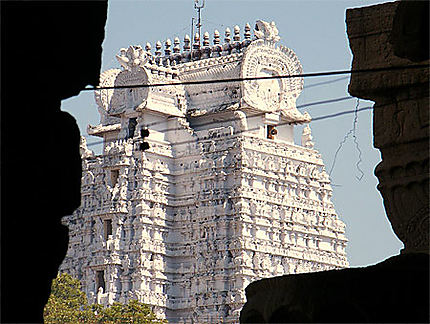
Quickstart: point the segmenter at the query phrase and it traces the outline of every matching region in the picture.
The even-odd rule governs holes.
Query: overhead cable
[[[355,98],[353,97],[349,96],[347,97],[343,97],[320,101],[308,103],[297,106],[295,107],[299,109],[310,107],[310,106],[321,105],[327,103],[332,103],[347,100]],[[158,121],[150,123],[143,125],[146,127],[152,127],[156,125],[162,124],[166,122],[165,120],[161,120],[163,121]],[[246,118],[253,118],[266,114],[266,112],[262,112],[254,115],[249,116]],[[228,119],[224,120],[224,122],[227,122],[236,121],[240,119],[236,118]],[[214,123],[212,122],[208,122],[206,123],[198,125],[200,126],[204,126]],[[169,119],[177,117],[178,116],[168,116],[167,119]],[[175,130],[179,130],[179,128],[176,128],[172,129],[168,129],[167,131]]]
[[[328,103],[332,103],[342,101],[353,99],[355,97],[349,96],[345,97],[344,97],[332,99],[321,101],[304,104],[296,106],[296,108],[306,108],[311,106],[324,104]]]
[[[323,85],[329,84],[349,79],[349,76],[344,76],[346,77],[337,78],[333,80],[323,81],[325,82],[320,82],[304,86],[304,89],[308,89],[313,87],[317,87]]]
[[[364,173],[360,167],[360,165],[362,161],[362,152],[359,146],[358,141],[356,134],[357,124],[358,123],[359,99],[357,98],[356,106],[354,112],[353,110],[354,114],[353,124],[351,128],[345,135],[341,142],[340,142],[338,147],[335,153],[330,171],[329,170],[329,175],[330,177],[334,169],[337,159],[339,153],[345,143],[350,135],[353,137],[353,141],[359,154],[357,164],[356,162],[356,167],[360,174],[360,176],[356,176],[357,180],[361,181],[364,175]]]
[[[340,98],[336,98],[323,101],[321,101],[313,102],[297,106],[298,109],[305,108],[311,106],[319,105],[327,103],[331,103],[348,99],[352,99],[354,97],[342,97]],[[167,120],[161,120],[163,121],[159,121],[148,123],[143,126],[147,128],[155,126],[160,124],[164,124]],[[253,118],[266,114],[266,112],[263,112],[249,116],[247,116],[247,119]],[[232,122],[237,121],[240,119],[236,117],[228,119],[222,121],[225,122]],[[172,128],[164,130],[165,132],[184,129],[182,127],[178,127],[176,128]],[[209,125],[213,123],[214,122],[207,122],[199,125],[200,127]],[[178,117],[176,116],[168,116],[167,119],[176,118]],[[290,108],[288,109],[292,109],[294,108]],[[161,132],[163,131],[158,131]]]
[[[374,107],[369,106],[371,107],[366,107],[354,110],[342,111],[342,112],[326,115],[321,116],[313,118],[312,121],[316,121],[333,118],[338,117],[342,115],[354,113],[366,110],[370,110]],[[299,120],[295,121],[281,123],[276,126],[289,125],[298,124],[300,123],[307,122],[307,120]],[[190,140],[181,142],[172,143],[171,146],[181,145],[189,143],[197,143],[196,139],[192,139],[194,140]],[[261,128],[259,127],[254,127],[256,128],[252,128],[241,131],[236,132],[232,135],[237,135],[246,132],[259,130]],[[100,141],[86,144],[88,145],[86,146],[91,146],[105,143],[117,141],[117,139],[112,139],[114,140],[106,141]],[[170,131],[175,129],[166,129],[168,130],[163,130],[166,131]],[[251,117],[255,117],[258,115],[252,115],[254,116],[249,116]],[[240,120],[237,118],[233,119],[236,120]],[[212,121],[211,124],[213,123]],[[182,129],[184,128],[179,128]]]
[[[427,68],[430,66],[429,64],[419,64],[421,65],[396,66],[368,69],[348,70],[344,70],[320,72],[286,75],[263,76],[255,77],[235,78],[219,79],[188,81],[181,81],[169,83],[142,84],[118,86],[90,87],[82,89],[82,91],[106,90],[121,89],[146,88],[185,85],[195,85],[210,84],[223,83],[238,82],[260,80],[285,79],[303,77],[318,77],[336,75],[346,74],[369,73],[388,71],[405,70]]]
[[[355,110],[345,111],[335,114],[327,115],[314,118],[312,121],[317,121],[326,119],[333,118],[343,115],[371,109],[374,107],[365,107],[360,109]],[[297,121],[287,122],[281,123],[275,126],[291,125],[294,125],[302,123],[307,122],[306,120],[295,120]],[[232,135],[238,135],[245,132],[255,131],[260,130],[260,127],[253,127],[255,128],[251,128],[244,130],[236,132]],[[171,146],[181,145],[191,143],[195,143],[197,144],[196,140],[189,140],[187,141],[172,143]],[[230,135],[224,135],[224,137],[228,136]],[[212,139],[207,139],[210,140]]]

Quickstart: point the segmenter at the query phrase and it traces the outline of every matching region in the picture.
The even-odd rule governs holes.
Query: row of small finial
[[[191,49],[191,40],[189,35],[185,35],[183,43],[183,51],[192,53],[193,55],[192,59],[198,59],[215,56],[214,57],[223,55],[222,52],[225,54],[229,54],[233,52],[239,52],[241,48],[246,47],[251,41],[251,28],[249,24],[245,25],[244,40],[240,42],[240,28],[236,25],[233,30],[234,33],[233,38],[233,44],[231,41],[231,30],[226,27],[224,40],[225,44],[221,46],[220,34],[218,30],[214,30],[213,41],[213,47],[210,46],[209,33],[205,32],[203,35],[203,43],[200,42],[200,36],[197,32],[194,36],[194,40],[192,46],[192,52]],[[164,43],[164,52],[165,56],[170,56],[173,54],[181,54],[180,42],[179,38],[175,36],[172,49],[172,41],[168,38]],[[158,40],[155,45],[155,56],[161,57],[162,53],[162,43]],[[150,43],[146,43],[145,50],[149,53],[151,53],[152,47]]]

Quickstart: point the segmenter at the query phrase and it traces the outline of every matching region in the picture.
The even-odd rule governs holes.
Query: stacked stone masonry
[[[266,277],[347,267],[345,225],[338,217],[331,201],[332,189],[320,155],[314,148],[309,126],[304,127],[301,146],[294,144],[294,125],[310,123],[311,117],[296,110],[295,101],[303,87],[303,78],[221,83],[186,84],[173,85],[178,82],[261,76],[271,76],[302,73],[302,68],[293,51],[275,43],[280,40],[275,24],[257,21],[252,40],[249,24],[245,28],[245,39],[240,41],[240,27],[235,27],[232,43],[230,30],[226,31],[225,44],[220,44],[219,31],[214,33],[214,46],[209,46],[209,34],[205,33],[202,47],[196,34],[191,52],[189,36],[185,36],[184,51],[180,52],[179,39],[175,38],[172,51],[170,39],[165,42],[164,56],[161,55],[161,42],[156,43],[156,55],[151,54],[151,47],[130,46],[117,56],[122,68],[109,70],[101,75],[100,87],[146,84],[173,84],[166,86],[99,90],[95,95],[102,121],[100,125],[88,127],[88,134],[104,138],[103,154],[97,156],[87,148],[84,137],[80,148],[83,159],[82,200],[79,210],[63,220],[70,230],[69,250],[61,269],[79,278],[90,301],[104,304],[137,299],[152,306],[156,313],[172,322],[193,323],[238,322],[240,311],[245,302],[245,288],[250,282]],[[139,150],[141,129],[149,129],[149,150]]]

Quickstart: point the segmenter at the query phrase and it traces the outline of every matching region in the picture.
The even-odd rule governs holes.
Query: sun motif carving
[[[134,88],[125,88],[115,89],[110,103],[109,110],[109,114],[114,114],[119,113],[126,109],[132,108],[133,109],[146,103],[149,91],[149,87],[138,87]],[[121,71],[116,78],[114,85],[117,86],[143,85],[148,84],[148,75],[144,68],[138,68],[131,71],[127,70]]]
[[[265,80],[260,80],[256,81],[256,86],[257,96],[269,107],[276,110],[279,109],[280,101],[281,101],[282,91],[283,87],[282,80],[278,79],[269,79]],[[257,72],[256,77],[267,77],[278,76],[278,73],[274,70],[263,68]]]
[[[254,77],[266,77],[303,74],[301,65],[293,51],[285,47],[276,47],[269,45],[263,40],[257,40],[250,44],[244,55],[241,73],[241,77],[245,78]],[[289,109],[295,109],[295,102],[303,88],[303,77],[295,77],[293,78],[276,78],[264,80],[254,80],[242,82],[242,88],[243,98],[246,103],[254,108],[265,111],[275,111]]]
[[[104,109],[106,111],[108,110],[112,97],[114,90],[112,89],[105,89],[103,90],[99,90],[95,91],[95,100],[99,107]],[[118,75],[121,71],[120,69],[111,69],[104,72],[100,75],[99,87],[110,87],[114,86],[115,80]]]

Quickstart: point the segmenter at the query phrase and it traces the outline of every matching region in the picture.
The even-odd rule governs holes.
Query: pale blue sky
[[[352,58],[346,34],[345,9],[381,3],[385,1],[292,1],[206,0],[206,5],[202,12],[203,24],[202,31],[208,31],[212,40],[213,30],[218,29],[222,36],[227,26],[232,30],[235,25],[239,25],[242,31],[247,22],[254,26],[256,19],[275,21],[281,37],[280,43],[294,50],[302,63],[305,73],[312,72],[349,69]],[[350,266],[362,266],[376,263],[400,252],[402,244],[393,233],[384,211],[382,199],[376,188],[377,180],[373,173],[374,168],[380,160],[380,152],[373,148],[371,110],[358,113],[357,137],[362,154],[362,162],[360,166],[364,173],[362,180],[358,181],[356,177],[360,175],[356,167],[359,155],[351,138],[347,140],[339,154],[332,177],[334,191],[332,200],[340,217],[347,225],[347,236],[349,240],[347,250]],[[182,40],[185,34],[190,34],[191,17],[196,14],[193,8],[193,0],[157,1],[110,1],[104,46],[102,71],[111,68],[120,68],[115,58],[120,48],[132,45],[144,45],[149,41],[153,46],[158,39],[163,43],[168,38],[172,39],[177,36]],[[330,170],[335,152],[340,142],[352,126],[354,116],[351,114],[335,118],[312,122],[311,127],[316,147],[321,153],[328,172]],[[77,120],[82,134],[87,137],[89,143],[100,140],[87,136],[86,127],[89,123],[95,125],[100,121],[92,92],[87,91],[63,102],[63,110],[70,112]],[[348,79],[335,83],[305,89],[299,98],[298,105],[323,100],[347,96]],[[354,109],[356,104],[356,99],[310,107],[306,110],[314,117]],[[321,82],[336,79],[343,76],[306,78],[304,87]],[[360,100],[360,107],[372,106],[372,102]]]

